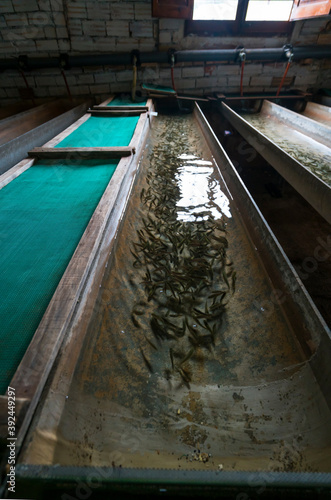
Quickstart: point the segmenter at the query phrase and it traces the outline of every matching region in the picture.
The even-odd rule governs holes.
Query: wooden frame
[[[34,164],[35,160],[33,159],[24,159],[16,165],[0,176],[0,190],[20,175]]]
[[[54,148],[38,147],[28,152],[29,157],[54,159],[59,158],[66,158],[73,159],[71,158],[92,159],[117,159],[135,154],[135,149],[131,147],[105,147],[95,148],[91,147],[79,148]]]
[[[111,96],[101,103],[100,104],[99,106],[106,106],[116,97],[113,95]]]
[[[19,430],[16,446],[17,454],[21,445],[47,380],[64,338],[70,341],[71,337],[71,330],[84,314],[83,304],[91,293],[97,293],[99,286],[100,273],[103,273],[106,261],[114,244],[116,235],[128,200],[138,167],[143,145],[147,137],[149,127],[152,117],[145,113],[139,118],[136,128],[129,145],[125,149],[138,152],[120,160],[114,173],[107,186],[101,199],[90,220],[32,339],[10,383],[16,390],[16,398],[23,401],[21,414],[22,424]],[[0,178],[0,188],[7,184],[35,163],[35,159],[25,159]],[[82,124],[90,116],[86,114],[74,124],[50,141],[45,146],[54,146]],[[153,109],[152,100],[148,99],[147,105],[149,110]],[[1,412],[0,417],[0,427],[4,417]],[[56,156],[60,148],[56,148],[53,155]]]
[[[111,106],[98,105],[94,105],[92,110],[91,111],[95,110],[106,111],[123,111],[123,106],[119,106],[115,105],[110,107]],[[129,106],[125,106],[126,110],[129,111],[139,111],[141,112],[148,111],[148,106],[142,105],[141,106],[137,105],[131,105]]]
[[[127,109],[123,110],[123,108],[121,109],[114,109],[111,107],[106,108],[104,106],[103,109],[91,109],[87,110],[87,113],[91,114],[91,116],[111,117],[134,116],[138,116],[141,114],[146,112],[146,109]]]
[[[175,18],[182,18],[187,19],[192,18],[193,10],[193,6],[194,0],[152,0],[152,17]]]
[[[294,1],[290,17],[290,20],[293,21],[303,19],[307,19],[315,17],[324,16],[330,14],[331,8],[331,0],[294,0]]]
[[[254,36],[258,36],[286,34],[290,34],[293,30],[293,24],[287,21],[244,21],[238,22],[237,20],[233,21],[209,21],[187,20],[185,23],[185,36],[192,34],[200,36],[233,36],[237,35]]]
[[[50,148],[55,146],[58,144],[75,130],[83,123],[89,119],[91,114],[85,113],[81,118],[68,127],[63,131],[52,139],[46,143],[45,143],[43,147],[48,147]]]

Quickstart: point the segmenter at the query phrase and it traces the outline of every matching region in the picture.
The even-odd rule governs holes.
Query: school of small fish
[[[243,114],[242,116],[250,123],[261,132],[267,136],[280,147],[326,183],[331,186],[331,152],[322,154],[317,151],[313,150],[309,142],[305,143],[302,141],[299,143],[288,137],[287,134],[277,129],[277,126],[266,117],[258,114]]]
[[[146,313],[139,303],[134,305],[131,312],[131,319],[134,327],[140,330],[152,350],[168,349],[166,372],[170,376],[175,373],[179,374],[184,384],[188,386],[193,376],[188,363],[193,360],[198,350],[206,349],[211,351],[220,332],[227,303],[235,291],[236,283],[236,273],[232,261],[227,258],[228,239],[225,217],[216,219],[207,205],[202,218],[200,211],[195,221],[184,221],[178,218],[178,209],[175,204],[181,196],[176,179],[176,173],[181,165],[180,155],[187,152],[189,147],[185,133],[180,134],[175,121],[170,121],[167,127],[160,137],[159,143],[150,154],[150,169],[146,179],[147,183],[140,193],[143,214],[141,225],[136,231],[136,237],[131,246],[132,264],[144,288],[147,303],[153,306],[148,319],[150,331],[145,331],[141,324],[141,319]],[[141,349],[141,354],[148,370],[153,374],[153,368],[146,352]],[[179,138],[175,143],[173,139],[177,134]],[[177,342],[185,338],[185,343]],[[186,352],[181,348],[186,345]]]

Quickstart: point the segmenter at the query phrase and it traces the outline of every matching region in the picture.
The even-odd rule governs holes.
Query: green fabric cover
[[[65,160],[50,160],[37,163],[11,182],[0,191],[0,256],[1,268],[0,291],[0,393],[4,393],[21,360],[63,274],[102,195],[118,164],[118,160],[91,160],[70,164]]]
[[[162,93],[172,94],[176,94],[176,92],[173,88],[159,85],[147,84],[143,84],[142,87],[144,90]]]
[[[96,117],[92,116],[65,138],[55,147],[105,147],[128,146],[132,138],[136,126],[140,116],[118,117]]]
[[[115,97],[111,102],[106,105],[109,106],[133,106],[131,105],[137,106],[142,105],[140,106],[145,106],[147,101],[146,99],[140,102],[132,101],[133,100],[129,97]]]

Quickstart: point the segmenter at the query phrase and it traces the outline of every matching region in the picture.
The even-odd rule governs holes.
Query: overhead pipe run
[[[132,53],[118,53],[114,54],[91,54],[71,56],[67,54],[62,54],[57,57],[49,57],[31,58],[25,55],[14,58],[0,60],[0,71],[11,69],[20,69],[26,71],[44,68],[59,67],[63,67],[63,61],[65,61],[65,68],[88,66],[97,66],[128,65],[132,65]],[[239,54],[238,49],[208,49],[206,50],[195,50],[173,51],[175,63],[188,62],[226,61],[234,63],[238,61]],[[279,48],[259,48],[245,49],[246,57],[246,61],[267,61],[271,62],[282,61],[288,61],[283,47]],[[323,45],[321,46],[307,46],[293,47],[293,56],[292,60],[296,61],[309,58],[316,59],[331,58],[331,45]],[[169,63],[169,56],[168,52],[139,52],[139,63]]]

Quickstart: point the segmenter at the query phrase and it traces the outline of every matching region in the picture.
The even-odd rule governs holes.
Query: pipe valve
[[[283,47],[284,53],[285,55],[288,60],[288,62],[292,62],[293,56],[294,56],[293,49],[292,45],[286,45]]]
[[[168,54],[168,60],[170,64],[171,68],[174,68],[176,62],[175,51],[174,49],[169,49]]]
[[[243,48],[242,50],[240,50],[239,54],[239,58],[241,62],[245,62],[246,58],[246,52]]]

